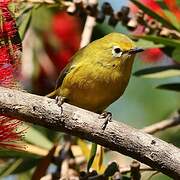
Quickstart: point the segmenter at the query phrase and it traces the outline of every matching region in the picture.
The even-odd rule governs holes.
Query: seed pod
[[[74,15],[76,12],[76,7],[74,3],[73,3],[66,9],[68,10],[66,10],[69,15]]]
[[[146,27],[144,30],[145,34],[151,34],[152,31],[151,30],[149,27]]]
[[[170,30],[167,28],[163,27],[162,30],[161,30],[159,35],[165,37],[169,37],[170,35]]]
[[[102,12],[106,15],[112,15],[113,13],[113,9],[110,3],[106,2],[104,2],[101,8]]]
[[[170,32],[170,36],[171,34],[172,38],[175,38],[180,39],[180,33],[179,32],[175,30],[171,30]]]
[[[148,19],[147,26],[148,26],[152,29],[157,29],[158,28],[158,24],[156,20],[152,19],[150,19],[149,21]]]
[[[116,18],[115,14],[112,14],[109,19],[108,24],[114,27],[117,25],[118,21],[117,16]]]
[[[102,11],[98,11],[96,18],[96,22],[101,23],[103,23],[105,19],[105,15]]]
[[[121,20],[122,20],[122,16],[123,16],[121,11],[118,11],[117,14],[118,19]]]
[[[129,15],[130,9],[130,8],[126,6],[122,6],[121,11],[123,16],[125,16]]]
[[[132,31],[136,29],[138,25],[137,20],[133,18],[134,19],[130,19],[127,24],[127,28]]]
[[[130,18],[128,17],[123,17],[122,20],[122,25],[127,26],[127,24],[130,20]]]
[[[86,9],[86,13],[91,16],[96,17],[97,15],[97,4],[91,4],[87,5]]]
[[[141,10],[139,10],[136,14],[136,18],[138,23],[140,24],[144,24],[144,15],[145,15],[143,11]]]
[[[128,16],[129,15],[129,11],[130,11],[129,7],[125,6],[122,6],[121,10],[122,16],[121,21],[122,19],[122,24],[125,25],[127,24],[130,19]]]

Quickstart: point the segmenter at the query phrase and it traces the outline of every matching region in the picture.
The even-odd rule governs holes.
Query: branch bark
[[[96,143],[106,147],[110,149],[131,157],[141,162],[146,164],[155,169],[175,179],[180,179],[180,150],[176,147],[148,134],[144,133],[142,130],[138,130],[124,124],[120,122],[114,121],[114,120],[108,124],[105,130],[102,130],[102,125],[104,122],[98,118],[98,114],[93,113],[65,103],[63,105],[63,113],[55,102],[55,100],[15,90],[0,87],[0,114],[3,114],[9,116],[28,122],[49,128],[58,131],[64,132]]]

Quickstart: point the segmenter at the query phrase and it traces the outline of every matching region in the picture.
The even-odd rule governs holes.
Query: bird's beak
[[[131,49],[127,52],[130,54],[134,54],[144,51],[144,49],[140,48],[135,48]]]

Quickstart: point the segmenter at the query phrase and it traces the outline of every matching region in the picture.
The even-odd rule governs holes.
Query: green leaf
[[[31,143],[32,144],[36,145],[40,147],[46,148],[47,149],[51,149],[53,145],[53,144],[44,134],[37,130],[33,127],[30,127],[27,131],[25,135],[25,136],[24,140]]]
[[[155,48],[162,48],[165,46],[162,44],[155,44],[154,42],[147,40],[143,39],[139,39],[136,43],[136,46],[139,47],[143,47],[144,49]]]
[[[83,154],[86,159],[89,159],[90,149],[89,151],[88,145],[85,141],[79,138],[78,137],[77,143],[81,150]]]
[[[161,49],[163,53],[172,58],[172,54],[175,49],[175,47],[170,46],[172,47],[169,46],[165,46],[165,47]]]
[[[97,156],[98,158],[97,157],[98,165],[98,169],[100,170],[102,168],[103,164],[104,154],[104,150],[102,146],[100,146],[99,156]]]
[[[150,41],[151,41],[155,43],[162,44],[166,46],[172,46],[170,47],[180,48],[180,40],[173,39],[162,37],[151,35],[147,35],[143,36],[137,35],[138,36],[134,36],[140,38]]]
[[[156,67],[146,68],[138,71],[134,73],[135,76],[139,76],[149,78],[167,78],[176,76],[180,76],[180,66],[174,65],[170,65],[172,66],[162,66]]]
[[[18,159],[14,161],[9,164],[1,171],[0,176],[2,177],[7,176],[11,174],[12,174],[12,173],[23,161],[23,159]]]
[[[172,53],[172,59],[178,62],[180,62],[180,48],[176,48]]]
[[[180,83],[172,83],[170,84],[164,84],[156,87],[159,89],[162,89],[175,91],[180,92]]]
[[[23,160],[19,165],[19,166],[16,167],[18,168],[14,169],[15,170],[11,173],[14,174],[18,174],[29,170],[37,166],[38,163],[40,159],[28,158],[24,159]]]
[[[1,177],[8,176],[8,175],[21,173],[31,169],[36,166],[39,161],[39,159],[28,158],[24,159],[18,158],[20,159],[17,159],[6,165],[2,171],[1,169],[0,175]]]
[[[180,5],[180,0],[176,0],[176,4],[178,8]]]
[[[97,144],[93,143],[92,142],[91,148],[91,152],[90,153],[88,162],[87,167],[87,168],[88,173],[93,163],[94,159],[96,155],[97,149]]]
[[[177,27],[176,27],[167,20],[161,16],[159,15],[149,8],[142,3],[136,0],[129,0],[133,3],[140,9],[145,13],[157,20],[157,21],[162,23],[164,25],[169,27],[170,28],[177,29]]]
[[[19,33],[21,38],[21,40],[23,40],[28,29],[31,22],[32,16],[32,10],[30,7],[29,9],[23,12],[17,19],[17,24],[19,24],[18,29],[19,29]]]
[[[19,174],[18,173],[17,179],[20,180],[31,180],[32,179],[31,176],[31,172],[30,171],[26,171],[26,172]]]
[[[163,11],[173,25],[175,28],[176,26],[176,29],[180,30],[180,24],[177,19],[175,15],[171,12],[168,10],[163,10]]]
[[[156,0],[156,1],[160,6],[164,13],[168,19],[174,26],[175,27],[178,29],[180,29],[180,25],[176,17],[169,9],[167,5],[164,1],[165,0]]]
[[[27,152],[23,151],[19,151],[7,150],[0,149],[0,157],[5,158],[24,158],[31,157],[35,158],[36,157],[40,157],[37,155],[31,154]]]

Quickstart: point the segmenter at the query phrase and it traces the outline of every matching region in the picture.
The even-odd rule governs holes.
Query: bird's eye
[[[122,50],[117,46],[113,46],[112,51],[113,58],[114,57],[120,57],[122,54]]]

